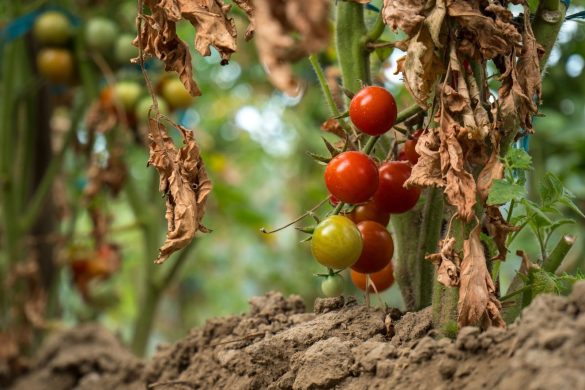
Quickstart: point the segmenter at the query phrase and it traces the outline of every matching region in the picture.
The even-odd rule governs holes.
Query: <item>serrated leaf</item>
[[[488,197],[487,202],[488,205],[499,205],[507,203],[512,200],[520,199],[526,196],[526,191],[524,187],[518,184],[511,183],[505,180],[501,179],[493,180]]]
[[[531,156],[523,149],[510,148],[504,158],[504,164],[508,169],[529,170],[533,169]]]
[[[564,195],[559,199],[559,202],[566,206],[573,211],[579,215],[580,217],[585,218],[585,215],[580,209],[568,196]]]
[[[543,206],[550,206],[559,201],[564,192],[564,188],[562,182],[553,174],[548,171],[542,179],[539,190],[540,199]]]
[[[549,234],[551,234],[558,228],[564,225],[569,224],[574,224],[575,222],[574,220],[566,218],[565,218],[554,221],[553,223],[550,227],[549,225]]]
[[[553,224],[552,220],[541,210],[537,204],[527,199],[522,199],[521,203],[525,206],[527,214],[529,218],[530,223],[536,228],[548,227]]]
[[[331,155],[333,157],[339,154],[339,150],[336,149],[326,138],[322,137],[321,137],[327,149]]]

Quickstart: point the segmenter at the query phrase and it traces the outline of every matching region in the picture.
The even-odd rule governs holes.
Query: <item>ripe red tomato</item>
[[[37,55],[36,61],[38,72],[48,80],[57,83],[63,83],[71,80],[74,72],[74,61],[70,52],[66,49],[46,48],[39,51]]]
[[[319,223],[316,227],[313,233],[311,243],[311,250],[314,257],[318,262],[327,267],[337,269],[343,269],[352,266],[358,259],[362,251],[363,243],[360,232],[356,226],[352,221],[345,217],[337,215],[332,215]]]
[[[49,45],[62,45],[68,42],[71,35],[72,27],[67,16],[60,12],[54,11],[46,11],[36,19],[33,29],[33,34],[36,40],[42,44]]]
[[[403,213],[413,208],[416,204],[420,196],[421,191],[419,187],[414,187],[407,189],[403,187],[406,180],[410,177],[411,171],[411,166],[407,162],[399,161],[391,161],[383,164],[379,169],[379,187],[373,198],[376,205],[381,211],[393,214]]]
[[[364,221],[374,221],[384,226],[388,225],[390,218],[390,214],[380,211],[373,200],[371,200],[366,203],[356,206],[347,216],[355,223],[357,224]]]
[[[328,164],[325,171],[325,179],[326,185],[330,193],[340,201],[353,204],[364,202],[371,198],[376,191],[378,186],[378,177],[376,165],[372,159],[362,152],[351,151],[341,153],[333,158]]]
[[[358,260],[351,268],[356,271],[362,273],[373,273],[381,270],[391,261],[394,251],[394,247],[392,237],[386,228],[377,222],[371,221],[362,221],[357,226],[362,236],[363,242],[363,246],[362,251]]]
[[[382,292],[386,290],[392,286],[394,282],[393,267],[392,261],[381,270],[375,273],[369,274],[371,281],[368,291],[370,293],[377,291]],[[357,272],[352,269],[350,273],[351,279],[354,285],[363,291],[367,290],[366,289],[366,280],[367,274]],[[375,291],[371,284],[375,284],[376,290]]]
[[[349,110],[350,119],[359,130],[370,135],[380,135],[388,131],[394,125],[397,115],[397,108],[395,100],[391,93],[382,87],[374,86],[370,86],[362,89],[351,99]]]
[[[422,133],[422,130],[419,130],[413,134],[412,137],[405,141],[403,149],[403,156],[399,155],[399,160],[407,160],[411,162],[414,166],[418,161],[419,155],[416,151],[415,148],[419,138]]]

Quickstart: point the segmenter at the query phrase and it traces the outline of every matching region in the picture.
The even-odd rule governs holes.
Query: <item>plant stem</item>
[[[314,54],[309,56],[309,60],[314,70],[319,82],[320,86],[325,97],[330,111],[333,116],[339,116],[340,112],[334,100],[330,89],[324,75],[316,54]]]
[[[548,272],[554,273],[559,267],[569,251],[573,246],[575,242],[575,237],[570,235],[565,235],[560,238],[558,242],[551,252],[547,259],[543,262],[543,269]]]
[[[543,74],[552,49],[557,39],[558,34],[563,23],[567,10],[565,4],[557,0],[545,0],[540,2],[532,26],[535,37],[538,42],[544,48],[544,54],[540,60],[540,67]]]
[[[362,38],[367,35],[363,12],[363,5],[352,2],[339,1],[336,8],[337,12],[336,25],[336,44],[339,61],[341,68],[344,87],[350,91],[355,92],[361,89],[362,83],[368,82],[370,78],[369,63],[369,56],[365,54]]]

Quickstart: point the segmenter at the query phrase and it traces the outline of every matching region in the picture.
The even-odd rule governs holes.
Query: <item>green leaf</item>
[[[489,257],[491,258],[497,255],[498,251],[497,245],[492,237],[482,232],[480,234],[480,238],[482,242],[486,245]]]
[[[505,180],[501,179],[495,179],[492,183],[487,202],[488,205],[499,205],[507,203],[512,200],[517,200],[522,198],[527,195],[524,186],[517,184],[511,183]]]
[[[522,149],[510,148],[504,158],[504,164],[508,169],[529,170],[533,169],[531,156],[527,152]]]
[[[522,199],[521,203],[525,206],[527,214],[531,223],[536,228],[540,228],[549,226],[553,224],[552,220],[543,212],[537,204],[527,199]]]
[[[392,54],[393,48],[394,47],[381,47],[375,49],[375,53],[378,58],[381,62],[383,62]]]
[[[568,196],[564,195],[559,199],[559,202],[566,206],[580,216],[580,217],[585,218],[585,215],[579,208]]]
[[[564,192],[564,188],[562,182],[552,173],[548,172],[545,175],[540,184],[539,192],[542,206],[549,206],[559,201]]]
[[[562,218],[564,219],[561,219],[554,221],[552,225],[549,226],[549,234],[551,234],[558,228],[564,225],[569,224],[574,224],[575,222],[574,220],[566,218]]]

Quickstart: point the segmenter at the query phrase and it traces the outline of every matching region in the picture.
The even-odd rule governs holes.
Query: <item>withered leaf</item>
[[[456,240],[452,237],[440,241],[439,246],[439,253],[427,255],[425,258],[433,263],[437,269],[437,281],[448,287],[458,287],[460,283],[459,267],[461,261],[460,257],[455,249]]]
[[[439,140],[434,129],[430,129],[422,134],[416,144],[415,149],[419,156],[418,162],[412,169],[411,175],[405,183],[405,187],[415,186],[426,187],[430,186],[443,187],[445,186],[441,171],[441,164],[439,150]]]
[[[256,12],[256,43],[261,61],[267,70],[270,79],[274,86],[287,93],[293,95],[298,94],[299,84],[293,74],[291,64],[309,54],[317,52],[327,47],[329,40],[329,26],[328,22],[330,2],[326,0],[255,0]]]
[[[346,134],[342,127],[337,119],[336,119],[331,118],[327,120],[321,125],[321,129],[326,132],[332,133],[341,138],[345,138]]]
[[[482,244],[480,238],[480,225],[478,224],[471,232],[468,239],[464,241],[464,257],[461,266],[461,279],[458,306],[458,323],[460,327],[471,325],[476,325],[485,318],[490,326],[501,327],[506,327],[500,313],[501,305],[495,294],[495,286],[487,269],[486,260]]]
[[[447,112],[441,114],[439,137],[441,142],[439,149],[441,160],[441,170],[443,178],[446,182],[445,191],[446,198],[451,205],[455,206],[460,217],[467,222],[471,221],[474,216],[473,208],[476,202],[476,184],[474,178],[465,168],[465,162],[462,147],[457,137],[460,127]]]
[[[253,0],[233,0],[234,3],[246,13],[248,17],[250,22],[246,31],[245,35],[245,39],[248,40],[252,39],[255,29],[255,8]]]
[[[120,146],[111,149],[106,165],[102,165],[97,158],[94,157],[87,171],[87,175],[88,183],[84,190],[84,197],[89,198],[94,197],[103,187],[107,187],[116,197],[122,189],[126,180],[127,174],[127,168],[123,158],[123,150]]]
[[[145,0],[145,4],[151,11],[150,15],[140,14],[141,26],[138,37],[132,43],[139,48],[142,44],[142,49],[145,53],[156,57],[165,63],[165,70],[177,72],[186,89],[195,97],[201,94],[192,74],[191,56],[187,45],[178,36],[176,32],[176,22],[183,19],[187,20],[196,28],[195,47],[202,56],[209,56],[211,52],[210,47],[215,46],[222,58],[222,63],[226,63],[236,48],[236,30],[233,20],[226,15],[232,6],[224,4],[221,0]],[[140,59],[134,59],[133,62],[137,63]]]
[[[409,40],[406,55],[398,60],[396,73],[402,73],[404,78],[404,85],[416,101],[421,107],[428,108],[430,94],[436,85],[443,70],[443,64],[437,56],[435,52],[435,47],[431,36],[427,28],[422,28],[414,37]]]
[[[494,179],[502,179],[504,172],[504,166],[499,157],[499,148],[495,148],[492,152],[488,161],[481,171],[478,176],[477,182],[477,186],[478,194],[483,202],[487,199],[492,183]]]
[[[205,210],[206,201],[212,187],[199,152],[198,146],[194,139],[193,132],[179,125],[175,126],[183,138],[183,146],[177,149],[164,126],[151,117],[149,136],[150,143],[149,147],[150,151],[148,164],[154,166],[160,174],[159,189],[166,197],[167,236],[164,244],[159,250],[159,255],[155,262],[162,263],[173,253],[189,244],[198,231],[206,232],[208,231],[201,223]]]
[[[498,260],[503,261],[506,259],[508,250],[506,244],[509,233],[520,230],[520,227],[511,225],[504,219],[498,207],[494,206],[488,206],[486,209],[487,223],[487,227],[490,235],[493,239],[498,249],[498,255],[491,260]]]
[[[425,18],[425,17],[422,13],[427,0],[384,0],[382,12],[384,23],[390,27],[395,31],[399,29],[403,31],[410,36],[414,35]]]

